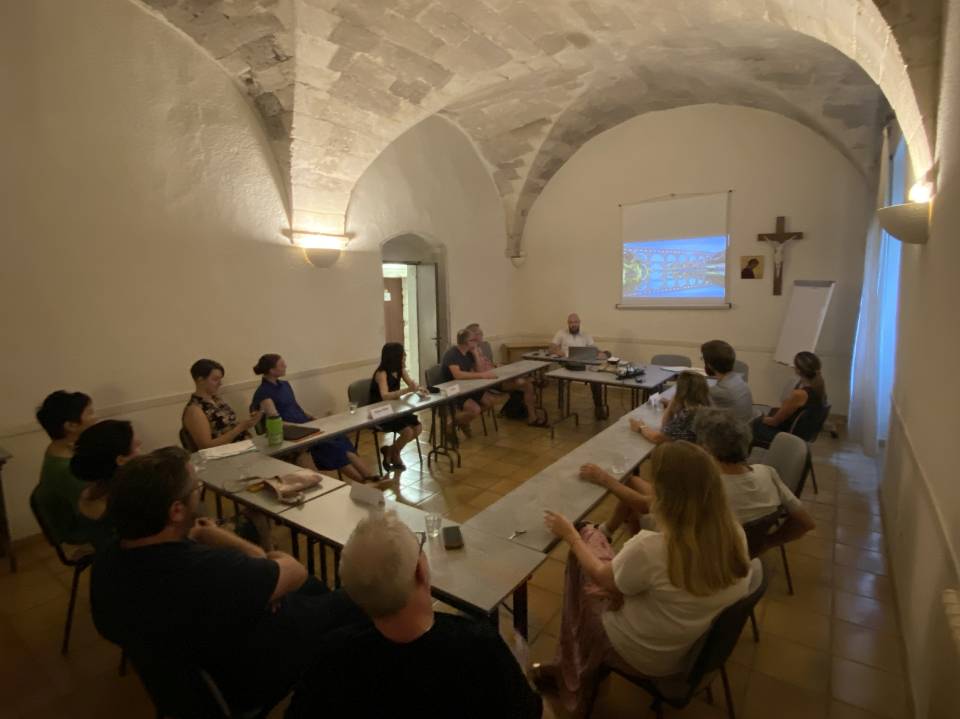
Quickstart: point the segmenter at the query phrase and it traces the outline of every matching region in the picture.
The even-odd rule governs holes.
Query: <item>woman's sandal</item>
[[[549,424],[546,418],[539,418],[526,424],[529,427],[548,427]]]
[[[406,466],[400,458],[399,453],[391,460],[391,465],[392,469],[399,470],[405,470]]]
[[[391,447],[381,447],[380,452],[382,456],[382,466],[384,470],[388,471],[394,468],[393,462],[390,462],[389,458]]]

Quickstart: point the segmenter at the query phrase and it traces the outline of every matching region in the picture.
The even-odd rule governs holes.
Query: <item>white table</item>
[[[660,426],[662,413],[644,405],[623,416],[616,422],[581,445],[469,520],[464,526],[481,530],[537,551],[548,552],[559,540],[544,527],[543,512],[547,509],[563,514],[572,521],[580,520],[603,499],[607,492],[604,488],[579,478],[579,469],[583,464],[594,463],[610,471],[612,460],[617,458],[620,480],[626,478],[653,449],[654,445],[629,428],[629,418],[641,419],[654,426]]]
[[[441,538],[427,538],[423,549],[430,562],[431,579],[434,596],[460,609],[487,617],[496,625],[500,604],[509,596],[513,596],[514,625],[523,636],[527,636],[527,583],[532,573],[547,559],[544,554],[464,525],[461,530],[464,538],[464,547],[453,550],[444,549]],[[401,520],[414,531],[424,531],[426,512],[399,502],[387,501],[384,507],[378,508],[355,502],[348,491],[328,493],[317,500],[306,503],[284,514],[283,521],[334,549],[335,561],[339,564],[339,553],[358,522],[373,513],[389,510],[395,511]],[[321,548],[321,573],[325,575],[325,558]],[[451,526],[456,524],[445,519],[442,526]]]
[[[610,416],[607,400],[607,388],[612,387],[630,390],[631,396],[631,407],[635,408],[654,391],[676,375],[674,371],[653,365],[640,366],[645,374],[627,379],[619,379],[614,372],[591,370],[576,371],[564,368],[548,372],[545,376],[558,380],[558,402],[561,408],[560,422],[573,415],[577,424],[579,420],[575,413],[570,413],[570,398],[569,385],[573,382],[580,381],[602,387],[601,404],[604,416]]]

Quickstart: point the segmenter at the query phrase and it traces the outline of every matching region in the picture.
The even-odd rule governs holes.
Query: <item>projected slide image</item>
[[[630,242],[623,243],[623,298],[723,298],[725,293],[725,271],[726,235],[695,238]]]

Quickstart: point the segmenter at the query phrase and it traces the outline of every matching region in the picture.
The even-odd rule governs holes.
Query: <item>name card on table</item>
[[[387,418],[393,414],[393,410],[390,405],[381,405],[370,409],[369,414],[369,419],[374,420],[379,420]]]
[[[351,482],[350,496],[353,501],[370,506],[379,507],[384,506],[385,502],[384,497],[382,492],[374,487],[357,482]]]
[[[452,396],[457,394],[460,392],[460,388],[459,384],[451,384],[444,388],[443,392],[445,396]]]

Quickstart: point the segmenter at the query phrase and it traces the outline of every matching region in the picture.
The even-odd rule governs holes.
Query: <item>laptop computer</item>
[[[323,431],[316,428],[299,425],[289,424],[283,424],[283,437],[285,441],[297,441],[310,435],[322,432]]]
[[[598,349],[594,346],[588,346],[584,347],[568,347],[568,359],[574,361],[586,363],[598,363]]]

